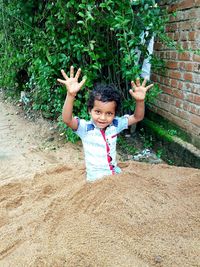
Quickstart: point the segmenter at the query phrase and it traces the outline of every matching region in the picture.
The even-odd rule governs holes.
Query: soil
[[[87,267],[141,267],[145,266],[182,267],[200,266],[200,170],[198,169],[171,166],[164,164],[151,164],[128,161],[119,163],[124,173],[114,176],[109,176],[93,183],[87,183],[85,179],[85,171],[83,153],[81,144],[65,143],[63,136],[58,133],[56,126],[42,119],[37,119],[35,122],[25,119],[19,108],[0,100],[0,107],[0,250],[0,266],[63,267]]]

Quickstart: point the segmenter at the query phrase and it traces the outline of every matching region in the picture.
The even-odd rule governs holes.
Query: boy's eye
[[[112,112],[108,112],[107,115],[110,116],[114,114]]]
[[[100,111],[99,110],[95,110],[96,115],[97,114],[100,114]]]

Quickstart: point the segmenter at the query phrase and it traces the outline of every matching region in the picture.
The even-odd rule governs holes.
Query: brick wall
[[[158,42],[155,45],[155,53],[160,57],[166,61],[167,70],[165,74],[153,73],[151,79],[157,83],[158,83],[163,92],[156,101],[155,105],[152,110],[176,124],[188,133],[191,137],[191,142],[195,144],[200,141],[200,55],[195,55],[191,52],[187,52],[179,53],[172,49],[166,47]],[[170,13],[176,10],[177,14],[177,17],[170,16],[170,21],[167,26],[166,29],[167,34],[174,40],[178,42],[184,49],[200,49],[200,0],[189,0],[169,1],[166,0],[162,2],[167,8]]]

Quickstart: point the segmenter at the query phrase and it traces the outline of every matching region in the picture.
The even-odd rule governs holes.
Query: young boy
[[[136,102],[136,106],[134,114],[117,117],[116,114],[120,105],[121,99],[119,92],[112,86],[108,85],[100,85],[93,89],[89,97],[88,104],[88,110],[92,119],[88,121],[73,116],[73,105],[76,95],[84,84],[86,80],[78,81],[81,71],[80,67],[74,77],[74,67],[71,65],[70,72],[70,77],[67,76],[63,69],[61,72],[65,80],[57,79],[60,83],[65,85],[67,90],[67,94],[62,113],[63,119],[67,126],[74,130],[74,131],[82,140],[84,150],[86,167],[88,181],[94,181],[106,175],[110,175],[122,172],[121,171],[116,162],[116,147],[117,135],[123,130],[143,119],[144,115],[144,102],[146,91],[154,85],[145,86],[147,81],[145,79],[141,86],[140,79],[136,79],[136,83],[131,82],[133,90],[129,90],[131,96],[135,98]]]

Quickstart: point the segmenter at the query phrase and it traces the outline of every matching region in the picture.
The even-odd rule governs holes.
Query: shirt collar
[[[88,124],[90,129],[93,130],[94,128],[99,129],[100,129],[100,128],[96,126],[92,119],[88,122],[90,123]],[[115,118],[117,117],[115,117],[112,122],[109,126],[106,127],[109,128],[112,126],[113,126],[117,127],[118,125],[118,120]]]

